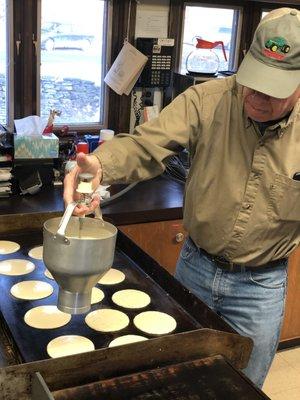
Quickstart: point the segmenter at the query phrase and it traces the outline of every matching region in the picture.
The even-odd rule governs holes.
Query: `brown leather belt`
[[[229,261],[223,257],[221,256],[216,256],[212,255],[203,249],[199,248],[200,252],[201,252],[208,258],[216,264],[218,268],[231,272],[237,272],[254,271],[258,271],[262,270],[267,269],[281,265],[285,262],[287,263],[287,258],[283,258],[271,261],[266,264],[265,264],[258,266],[247,266],[240,264],[236,264]]]

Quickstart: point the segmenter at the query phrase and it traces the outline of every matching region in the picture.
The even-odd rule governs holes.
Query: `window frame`
[[[5,0],[6,16],[6,61],[7,59],[6,68],[6,121],[5,125],[7,129],[11,130],[13,129],[14,109],[13,92],[14,94],[14,73],[13,50],[14,41],[10,39],[13,38],[13,6],[12,2]]]
[[[241,33],[243,18],[243,8],[242,6],[223,4],[214,4],[210,3],[206,0],[207,1],[201,3],[194,1],[184,1],[183,6],[183,16],[182,21],[185,21],[185,11],[187,6],[191,7],[195,6],[209,8],[213,8],[234,9],[234,13],[239,12],[240,14],[240,18],[238,18],[237,25],[233,33],[235,33],[237,37],[234,37],[234,48],[235,46],[234,56],[230,55],[229,61],[232,65],[231,64],[232,69],[236,69],[238,65],[239,58],[238,54],[239,54],[240,43]],[[178,72],[180,73],[181,58],[182,48],[183,43],[182,40],[184,32],[184,23],[182,22],[180,46],[179,47],[179,63],[177,67]]]
[[[130,0],[121,0],[123,1],[113,0],[113,14],[112,35],[111,58],[109,67],[110,67],[120,51],[124,43],[125,37],[133,45],[135,42],[135,24],[137,3]],[[109,88],[108,125],[109,128],[114,130],[116,133],[129,132],[130,124],[131,96],[119,95]]]
[[[10,43],[12,50],[13,60],[12,64],[13,72],[11,76],[14,84],[10,86],[13,94],[8,97],[14,103],[10,106],[12,126],[14,119],[21,118],[31,115],[37,115],[38,111],[38,103],[39,99],[37,93],[39,89],[36,78],[37,70],[38,57],[35,56],[35,49],[34,42],[38,36],[38,5],[40,0],[28,0],[24,1],[12,0],[13,19],[13,23],[9,25],[13,28],[13,35],[10,39]],[[106,0],[108,4],[107,7],[107,20],[112,23],[107,40],[106,55],[106,62],[103,66],[106,73],[121,49],[126,36],[131,43],[134,43],[135,16],[136,14],[136,3],[129,0],[125,0],[121,2],[118,0]],[[107,85],[103,85],[105,92],[105,103],[106,112],[103,125],[97,124],[71,125],[70,129],[79,135],[87,133],[98,133],[101,127],[108,127],[115,130],[116,133],[129,131],[130,121],[130,96],[120,96],[113,92]],[[55,126],[54,133],[60,136],[61,127],[66,124],[60,124],[57,118]],[[21,40],[20,51],[19,56],[16,52],[16,40]],[[40,49],[37,45],[37,55]]]

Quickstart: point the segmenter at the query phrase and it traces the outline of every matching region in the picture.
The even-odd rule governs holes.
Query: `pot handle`
[[[65,244],[70,244],[69,240],[65,237],[65,231],[70,219],[77,204],[76,202],[72,202],[67,206],[61,220],[57,231],[55,235],[54,234],[54,239],[59,241]]]

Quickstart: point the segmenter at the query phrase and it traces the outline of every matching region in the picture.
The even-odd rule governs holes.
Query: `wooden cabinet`
[[[147,223],[119,226],[119,229],[129,237],[172,274],[175,272],[176,264],[184,239],[187,234],[183,228],[182,220],[173,220],[171,221],[151,222]],[[300,246],[292,255],[289,260],[288,281],[288,286],[284,320],[280,340],[280,347],[288,347],[294,344],[300,344]]]
[[[160,264],[168,270],[172,274],[174,274],[178,257],[187,232],[183,230],[182,220],[173,220],[171,221],[165,221],[119,226],[118,228],[129,237]]]

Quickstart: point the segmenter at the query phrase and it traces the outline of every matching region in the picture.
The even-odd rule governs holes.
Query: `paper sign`
[[[175,40],[171,38],[158,38],[158,45],[163,46],[175,47],[174,46],[175,42]]]
[[[159,106],[156,105],[152,106],[144,107],[143,114],[144,120],[145,122],[153,119],[157,117],[158,117],[159,113],[158,107]]]
[[[128,95],[132,89],[142,71],[142,70],[148,59],[145,55],[138,50],[128,42],[125,42],[121,50],[113,64],[104,79],[105,83],[118,94],[120,95],[124,94]]]

